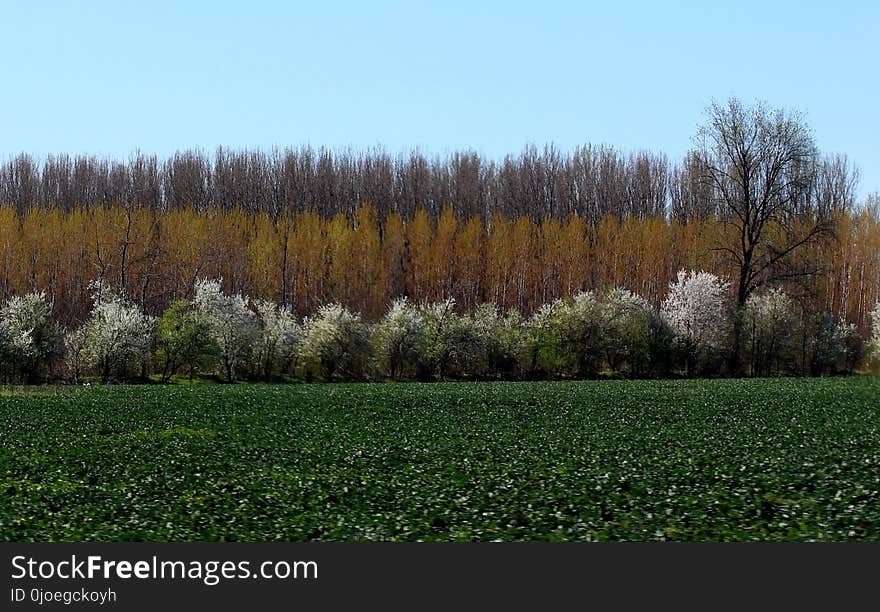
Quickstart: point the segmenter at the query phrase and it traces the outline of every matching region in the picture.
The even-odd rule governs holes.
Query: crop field
[[[124,386],[62,388],[0,389],[0,540],[238,540],[880,540],[880,378],[411,384]]]

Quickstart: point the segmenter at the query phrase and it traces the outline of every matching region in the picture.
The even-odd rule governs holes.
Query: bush
[[[302,339],[302,330],[290,308],[285,306],[279,306],[272,302],[264,300],[257,300],[254,305],[256,311],[259,328],[259,332],[254,349],[255,367],[255,372],[268,380],[277,372],[288,373],[295,367],[298,354],[298,348]]]
[[[93,307],[88,318],[81,328],[67,335],[66,344],[72,360],[74,378],[78,379],[82,368],[91,368],[98,374],[103,382],[109,382],[112,377],[125,378],[130,377],[145,364],[149,356],[155,320],[144,313],[123,294],[106,285],[101,280],[90,283],[93,302]]]
[[[844,320],[835,320],[831,312],[823,311],[816,315],[814,326],[813,347],[811,365],[811,374],[815,376],[853,372],[865,355],[865,344],[855,325],[848,323]]]
[[[217,348],[218,359],[227,381],[232,382],[240,375],[242,367],[246,365],[259,335],[259,330],[256,316],[248,307],[249,299],[241,294],[227,295],[223,293],[220,280],[203,279],[196,283],[193,304],[200,320],[204,322],[208,331],[208,335]]]
[[[720,363],[723,350],[730,337],[729,296],[730,284],[709,272],[687,272],[680,270],[675,281],[670,283],[668,294],[662,305],[662,315],[673,332],[676,345],[682,353],[688,375],[698,372],[705,374],[714,371]]]
[[[339,303],[321,306],[314,318],[306,319],[303,326],[304,332],[300,352],[307,377],[318,373],[326,380],[331,380],[337,373],[348,379],[360,379],[365,377],[372,349],[368,327],[363,323],[359,314],[351,312]]]
[[[564,303],[560,298],[542,306],[527,320],[525,327],[526,362],[525,369],[534,379],[556,374],[559,368],[560,357],[559,353],[560,337],[560,331],[558,323],[558,314],[563,309]]]
[[[865,342],[856,325],[840,319],[835,329],[834,341],[839,346],[840,358],[840,365],[838,369],[843,371],[848,374],[852,374],[862,361],[865,355]]]
[[[156,360],[162,381],[167,381],[183,367],[191,380],[196,372],[212,364],[218,355],[218,348],[214,342],[207,322],[200,312],[187,300],[175,300],[158,320]]]
[[[441,302],[423,305],[420,310],[425,323],[425,348],[423,356],[428,373],[442,380],[448,378],[465,378],[481,374],[485,369],[484,365],[486,357],[485,334],[472,317],[457,315],[454,310],[455,302],[452,298]]]
[[[9,365],[12,376],[25,383],[37,380],[45,374],[50,359],[57,353],[60,333],[51,318],[52,306],[43,292],[35,292],[20,296],[13,296],[0,310],[0,363],[6,361]]]
[[[653,310],[646,300],[628,290],[620,288],[613,288],[602,295],[600,305],[601,332],[599,342],[604,351],[606,365],[613,372],[624,372],[624,365],[631,375],[643,375],[649,368],[651,357],[651,318]]]
[[[484,355],[475,373],[485,376],[512,376],[518,373],[526,349],[527,333],[522,317],[516,309],[510,309],[505,315],[501,315],[494,304],[487,303],[478,306],[471,317]]]
[[[579,378],[591,378],[597,375],[601,367],[604,346],[603,331],[604,315],[601,304],[593,291],[579,293],[569,300],[564,302],[555,314],[555,324],[558,329],[556,336],[559,340],[558,361],[564,374]]]
[[[798,335],[799,321],[795,313],[794,303],[782,289],[774,288],[763,293],[750,296],[743,311],[743,351],[753,376],[768,376],[795,369],[795,341]]]
[[[675,365],[675,352],[674,348],[675,334],[660,310],[653,308],[649,311],[648,324],[648,348],[649,360],[648,371],[652,376],[667,377],[673,372]]]
[[[373,340],[378,371],[383,375],[395,379],[418,375],[422,354],[425,350],[426,334],[426,324],[421,312],[404,297],[393,302],[390,308],[381,321],[374,328]]]

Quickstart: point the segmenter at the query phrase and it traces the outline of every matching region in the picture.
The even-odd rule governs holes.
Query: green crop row
[[[880,540],[880,378],[799,380],[623,381],[504,383],[158,386],[113,386],[0,393],[0,539],[5,540],[683,540]]]

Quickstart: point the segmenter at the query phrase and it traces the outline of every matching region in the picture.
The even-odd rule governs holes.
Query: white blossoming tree
[[[480,364],[485,373],[492,375],[508,375],[516,371],[526,353],[527,341],[527,332],[522,316],[517,310],[513,309],[502,315],[496,305],[487,302],[477,307],[472,315],[473,324],[481,347],[484,353]]]
[[[193,300],[193,304],[207,327],[208,333],[216,345],[221,366],[227,382],[233,382],[240,373],[242,367],[246,365],[259,335],[259,328],[256,315],[248,308],[249,299],[239,294],[228,295],[223,292],[221,279],[203,279],[196,282]]]
[[[418,370],[420,357],[425,345],[426,335],[425,320],[419,310],[404,297],[394,301],[384,317],[375,325],[374,334],[375,353],[379,372],[392,378],[400,378],[408,373],[412,374]]]
[[[711,273],[680,270],[676,280],[670,283],[668,294],[662,305],[661,313],[673,331],[676,341],[684,352],[688,376],[692,373],[695,367],[701,363],[705,364],[712,357],[722,350],[729,337],[730,284]]]
[[[645,299],[626,289],[617,287],[609,290],[602,295],[599,306],[601,326],[601,343],[609,370],[620,372],[626,363],[631,373],[640,374],[646,370],[650,361],[651,325],[652,307]]]
[[[840,319],[834,329],[833,341],[839,352],[839,368],[849,374],[852,374],[862,361],[865,355],[866,343],[857,326],[853,323]]]
[[[556,313],[554,322],[558,329],[559,353],[563,369],[569,375],[576,377],[595,377],[598,373],[602,362],[603,340],[603,317],[602,306],[593,290],[576,294],[569,300],[563,302],[562,306]]]
[[[257,300],[254,304],[259,328],[259,332],[254,349],[254,355],[256,368],[268,381],[276,371],[287,372],[295,365],[298,348],[302,339],[302,330],[295,316],[289,307],[277,305],[273,302],[265,300]]]
[[[98,280],[89,284],[94,306],[81,328],[68,334],[66,342],[69,351],[74,353],[73,357],[77,370],[81,367],[94,368],[104,382],[108,382],[115,375],[124,377],[137,369],[149,355],[155,320],[144,313],[122,293]]]
[[[812,357],[810,365],[811,374],[815,376],[845,372],[852,373],[865,357],[866,344],[856,325],[848,322],[842,318],[837,318],[829,311],[816,313],[812,337]]]
[[[780,370],[793,356],[793,344],[797,334],[798,322],[793,301],[785,292],[777,287],[764,292],[752,294],[747,300],[743,313],[743,327],[744,342],[743,351],[751,365],[751,373],[756,376],[770,376],[774,371],[778,374]]]
[[[485,335],[474,317],[458,315],[455,311],[455,299],[449,298],[441,302],[423,304],[420,309],[425,322],[426,338],[424,357],[430,373],[441,380],[451,377],[467,377],[482,374],[486,357]]]
[[[52,305],[43,292],[34,292],[21,296],[13,296],[0,310],[0,361],[4,358],[10,363],[16,376],[25,381],[31,381],[38,377],[57,347],[58,331],[51,317]]]
[[[540,376],[555,373],[558,364],[559,334],[559,327],[557,323],[558,314],[564,306],[562,299],[556,299],[541,306],[525,323],[526,339],[526,370],[533,376]]]
[[[340,304],[332,303],[321,307],[313,318],[307,319],[303,324],[304,332],[300,350],[307,376],[317,371],[328,381],[338,373],[350,378],[359,378],[363,377],[371,351],[370,335],[368,327],[362,320],[359,314],[352,312]]]

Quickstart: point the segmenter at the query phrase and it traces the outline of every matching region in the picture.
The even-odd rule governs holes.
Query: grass
[[[41,388],[0,391],[0,539],[5,540],[694,540],[880,540],[880,378],[858,377],[827,379],[408,384],[95,386],[64,389]]]

